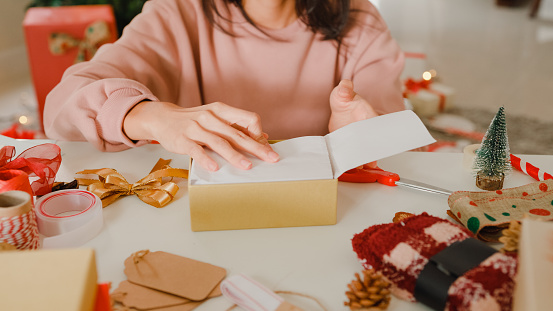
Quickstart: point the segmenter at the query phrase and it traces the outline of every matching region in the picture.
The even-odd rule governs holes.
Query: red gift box
[[[89,60],[100,45],[116,41],[117,37],[116,23],[112,7],[108,5],[83,5],[79,6],[43,7],[35,7],[28,9],[24,19],[23,24],[32,77],[38,104],[38,114],[41,126],[45,99],[47,95],[59,82],[65,70],[76,62]]]

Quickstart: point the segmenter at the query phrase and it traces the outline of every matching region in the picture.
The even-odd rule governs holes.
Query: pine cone
[[[389,283],[383,279],[381,274],[376,272],[372,269],[368,270],[364,270],[363,273],[364,279],[362,280],[359,273],[355,273],[356,279],[349,284],[348,285],[349,291],[345,292],[350,302],[344,302],[344,305],[349,306],[351,310],[368,311],[379,310],[383,310],[387,309],[391,298],[390,296]]]
[[[503,236],[498,239],[505,246],[500,250],[502,253],[509,252],[518,252],[518,245],[521,229],[521,224],[515,220],[511,220],[508,228],[503,230],[502,231]]]

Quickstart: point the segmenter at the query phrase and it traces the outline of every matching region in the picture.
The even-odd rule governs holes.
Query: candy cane
[[[518,170],[519,170],[535,179],[539,181],[542,181],[548,179],[553,179],[553,176],[543,171],[529,163],[528,163],[520,158],[515,156],[512,153],[510,156],[511,166]]]

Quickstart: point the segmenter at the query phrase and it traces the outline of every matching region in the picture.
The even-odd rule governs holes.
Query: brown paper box
[[[97,286],[97,275],[94,252],[92,249],[66,249],[60,250],[22,251],[4,252],[0,254],[0,291],[1,295],[0,304],[0,310],[29,310],[84,311],[93,310]]]
[[[329,225],[336,225],[337,187],[338,180],[334,179],[322,180],[230,184],[208,185],[188,185],[189,192],[191,223],[192,231],[222,230],[264,228]]]

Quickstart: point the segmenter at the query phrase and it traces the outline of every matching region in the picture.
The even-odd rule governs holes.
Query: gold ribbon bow
[[[97,21],[87,26],[85,30],[84,37],[82,40],[77,39],[66,33],[55,32],[50,34],[48,40],[49,49],[53,55],[60,55],[65,54],[69,50],[76,47],[78,48],[78,53],[74,62],[77,63],[89,60],[93,57],[99,47],[111,39],[111,34],[109,26],[106,21]]]
[[[120,174],[116,170],[108,168],[78,171],[77,174],[97,174],[99,179],[76,178],[81,186],[88,186],[87,190],[92,192],[98,196],[102,201],[103,208],[114,202],[120,195],[132,195],[136,194],[142,201],[155,207],[160,208],[171,202],[178,191],[179,187],[171,181],[163,183],[162,177],[173,177],[188,178],[188,170],[184,169],[175,169],[167,165],[171,160],[160,159],[149,174],[134,184],[131,184]]]

